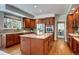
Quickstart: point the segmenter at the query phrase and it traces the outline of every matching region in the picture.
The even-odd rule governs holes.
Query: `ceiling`
[[[19,9],[29,13],[30,14],[35,16],[40,15],[53,13],[54,14],[62,14],[66,13],[69,7],[69,4],[10,4],[10,5],[15,7]]]

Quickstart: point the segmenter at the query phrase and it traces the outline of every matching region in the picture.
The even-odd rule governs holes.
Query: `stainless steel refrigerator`
[[[45,24],[39,23],[41,24],[37,24],[36,29],[36,31],[37,35],[43,35],[45,32]]]

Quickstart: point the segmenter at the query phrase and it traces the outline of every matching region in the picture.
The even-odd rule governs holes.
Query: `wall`
[[[31,16],[24,12],[23,11],[20,11],[17,9],[16,8],[10,7],[8,5],[5,4],[0,4],[0,33],[2,33],[2,32],[11,32],[14,31],[14,29],[6,29],[4,28],[4,21],[6,20],[4,18],[6,16],[6,17],[10,17],[10,18],[16,18],[16,19],[18,18],[21,19],[22,22],[22,17],[19,16],[19,15],[16,15],[17,12],[21,14],[21,13],[25,15]],[[7,10],[10,10],[11,12],[8,13],[8,11]],[[15,10],[17,10],[15,11]],[[14,13],[14,12],[16,12]],[[12,9],[13,8],[13,9]],[[13,10],[14,9],[14,10]],[[12,11],[13,11],[13,12]],[[11,13],[11,14],[10,13]],[[14,17],[13,17],[14,16]]]
[[[60,15],[58,18],[58,21],[66,21],[67,14],[62,14],[64,15]]]
[[[2,12],[0,12],[0,28],[4,28],[4,13]]]

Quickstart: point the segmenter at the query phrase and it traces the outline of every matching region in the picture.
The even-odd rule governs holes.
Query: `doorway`
[[[57,22],[57,36],[56,34],[57,38],[58,39],[65,39],[65,22]]]

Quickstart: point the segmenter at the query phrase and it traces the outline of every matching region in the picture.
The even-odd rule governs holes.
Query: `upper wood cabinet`
[[[23,24],[24,28],[30,28],[30,19],[27,18],[23,18]]]
[[[67,19],[67,32],[70,33],[74,33],[77,29],[79,26],[79,8],[78,8],[72,13],[74,14],[68,14]]]
[[[30,19],[30,28],[35,28],[36,26],[36,24],[35,19]]]
[[[46,25],[54,25],[55,23],[55,18],[53,17],[48,18],[44,19],[46,20]]]
[[[77,26],[79,27],[79,7],[74,14],[75,14],[75,18]]]
[[[45,20],[43,19],[36,19],[36,24],[41,23],[45,24]]]
[[[35,19],[33,19],[23,18],[23,24],[24,28],[35,28],[36,23],[35,25]]]
[[[74,32],[74,28],[72,27],[74,27],[74,23],[73,14],[69,14],[67,17],[67,32],[69,33],[73,33]]]
[[[24,28],[35,28],[36,26],[36,24],[41,23],[45,24],[46,25],[55,25],[55,18],[53,17],[49,17],[49,18],[37,19],[33,19],[23,18],[23,24]]]

